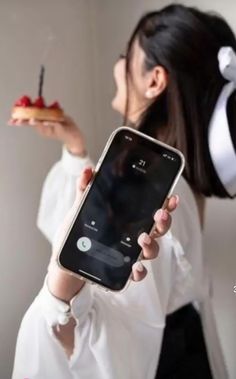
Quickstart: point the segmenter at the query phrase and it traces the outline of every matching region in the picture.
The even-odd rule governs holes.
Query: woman
[[[160,234],[165,234],[159,241],[159,257],[155,260],[158,248],[153,238],[145,234],[139,240],[146,258],[145,265],[138,265],[133,271],[133,281],[127,291],[121,294],[105,293],[60,271],[53,261],[62,232],[56,233],[59,225],[72,204],[75,194],[75,181],[85,167],[90,167],[92,163],[87,155],[82,136],[71,120],[67,119],[67,125],[29,122],[44,135],[62,140],[65,145],[62,160],[53,167],[45,182],[39,212],[38,225],[50,241],[56,241],[46,280],[43,288],[25,315],[19,333],[17,345],[13,379],[25,377],[41,379],[54,378],[157,379],[223,379],[227,377],[210,305],[209,288],[202,247],[202,230],[204,223],[205,196],[214,196],[231,199],[236,193],[236,180],[235,165],[228,167],[236,158],[235,102],[236,64],[236,40],[229,26],[218,16],[201,12],[197,9],[178,5],[171,5],[159,11],[150,13],[141,18],[128,43],[126,55],[120,58],[114,69],[117,92],[112,104],[115,109],[125,116],[127,121],[143,132],[162,140],[182,150],[186,158],[186,170],[177,187],[181,202],[174,214],[172,226],[169,232],[170,218],[168,211],[160,211],[155,215],[156,227]],[[84,189],[91,178],[91,167],[83,172],[80,184],[80,191]],[[178,197],[172,197],[166,209],[170,211],[177,207]],[[221,141],[217,138],[219,131],[220,127]]]

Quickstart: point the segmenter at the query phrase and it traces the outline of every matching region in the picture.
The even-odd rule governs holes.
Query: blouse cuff
[[[79,176],[84,168],[91,166],[93,166],[93,164],[91,160],[88,155],[84,157],[80,157],[72,154],[69,152],[65,146],[63,146],[62,159],[62,165],[66,171],[67,172],[71,175],[75,176]]]
[[[88,312],[92,304],[91,286],[87,283],[83,286],[79,293],[74,296],[71,300],[69,304],[61,300],[53,295],[50,291],[48,287],[47,280],[47,276],[46,276],[43,287],[37,297],[37,299],[43,312],[44,316],[49,327],[52,327],[59,324],[63,325],[67,324],[72,316],[76,319],[78,323],[81,323],[87,315]]]

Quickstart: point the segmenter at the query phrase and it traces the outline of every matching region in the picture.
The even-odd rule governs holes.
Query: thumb
[[[80,176],[77,180],[76,187],[76,197],[75,202],[78,203],[79,203],[82,195],[90,181],[92,180],[93,176],[93,171],[92,167],[88,167],[86,168],[85,168]]]
[[[85,190],[87,186],[91,180],[93,176],[93,170],[91,167],[87,167],[89,168],[84,169],[81,175],[77,181],[76,192],[76,198],[81,197],[81,192],[82,194]]]

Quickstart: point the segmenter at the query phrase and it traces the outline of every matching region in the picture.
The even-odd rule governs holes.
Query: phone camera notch
[[[173,161],[177,160],[172,156],[166,153],[164,153],[162,154],[163,158]]]

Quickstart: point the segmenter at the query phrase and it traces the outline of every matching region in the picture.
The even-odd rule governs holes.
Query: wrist
[[[66,143],[65,146],[68,152],[73,155],[82,158],[86,156],[87,154],[87,152],[83,145],[80,144],[82,143],[77,143],[77,145],[74,141],[73,143]]]
[[[48,280],[47,280],[49,291],[50,291],[52,295],[65,302],[69,303],[72,298],[81,290],[85,283],[85,281],[81,280],[59,268],[58,266],[55,266],[51,269],[49,269],[48,274]]]
[[[86,152],[84,138],[81,133],[77,127],[74,127],[74,130],[69,134],[68,135],[65,141],[65,145],[68,151],[73,155],[80,157],[84,157],[86,154]]]

